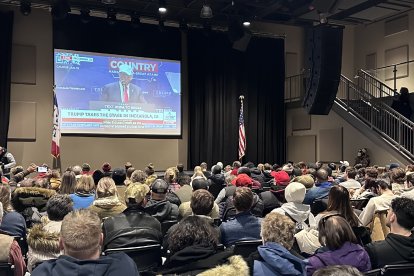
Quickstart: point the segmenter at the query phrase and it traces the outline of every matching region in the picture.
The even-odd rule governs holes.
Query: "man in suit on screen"
[[[133,78],[133,71],[132,67],[126,64],[119,65],[119,81],[105,85],[102,92],[101,99],[102,101],[111,102],[134,103],[147,103],[143,95],[141,88],[131,82]]]

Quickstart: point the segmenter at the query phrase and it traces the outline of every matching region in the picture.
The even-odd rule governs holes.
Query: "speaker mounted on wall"
[[[303,103],[303,107],[307,110],[308,114],[321,115],[326,115],[330,112],[336,96],[340,80],[341,73],[342,53],[343,26],[319,25],[308,30],[306,37],[306,45],[307,51],[306,58],[306,91]]]

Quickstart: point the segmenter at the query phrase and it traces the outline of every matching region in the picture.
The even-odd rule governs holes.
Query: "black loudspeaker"
[[[343,27],[339,26],[319,25],[307,31],[306,38],[307,55],[306,64],[306,72],[305,76],[306,82],[306,92],[303,103],[303,107],[307,110],[308,114],[323,115],[327,115],[330,111],[336,96],[341,75],[342,49]]]

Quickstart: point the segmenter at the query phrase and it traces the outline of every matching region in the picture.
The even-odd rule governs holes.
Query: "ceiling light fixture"
[[[210,6],[206,3],[205,3],[202,8],[200,13],[200,17],[206,19],[214,18],[213,17],[213,12]]]
[[[248,27],[252,24],[251,23],[249,20],[244,20],[243,25],[243,26]]]
[[[107,16],[108,24],[111,25],[115,25],[116,23],[117,18],[116,17],[117,12],[116,11],[114,8],[109,8],[107,11]]]
[[[106,5],[112,5],[116,4],[117,1],[115,0],[101,0],[102,3]]]
[[[131,15],[131,23],[134,28],[139,28],[141,24],[139,13],[135,11]]]
[[[31,12],[31,1],[27,0],[24,0],[20,2],[20,10],[23,15],[28,16]]]
[[[167,10],[165,0],[159,0],[159,5],[158,9],[159,13],[164,14],[168,11]]]

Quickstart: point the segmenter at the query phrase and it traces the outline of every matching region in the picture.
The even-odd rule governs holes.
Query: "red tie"
[[[129,101],[128,91],[128,87],[129,86],[125,85],[123,87],[123,102],[126,103]]]

